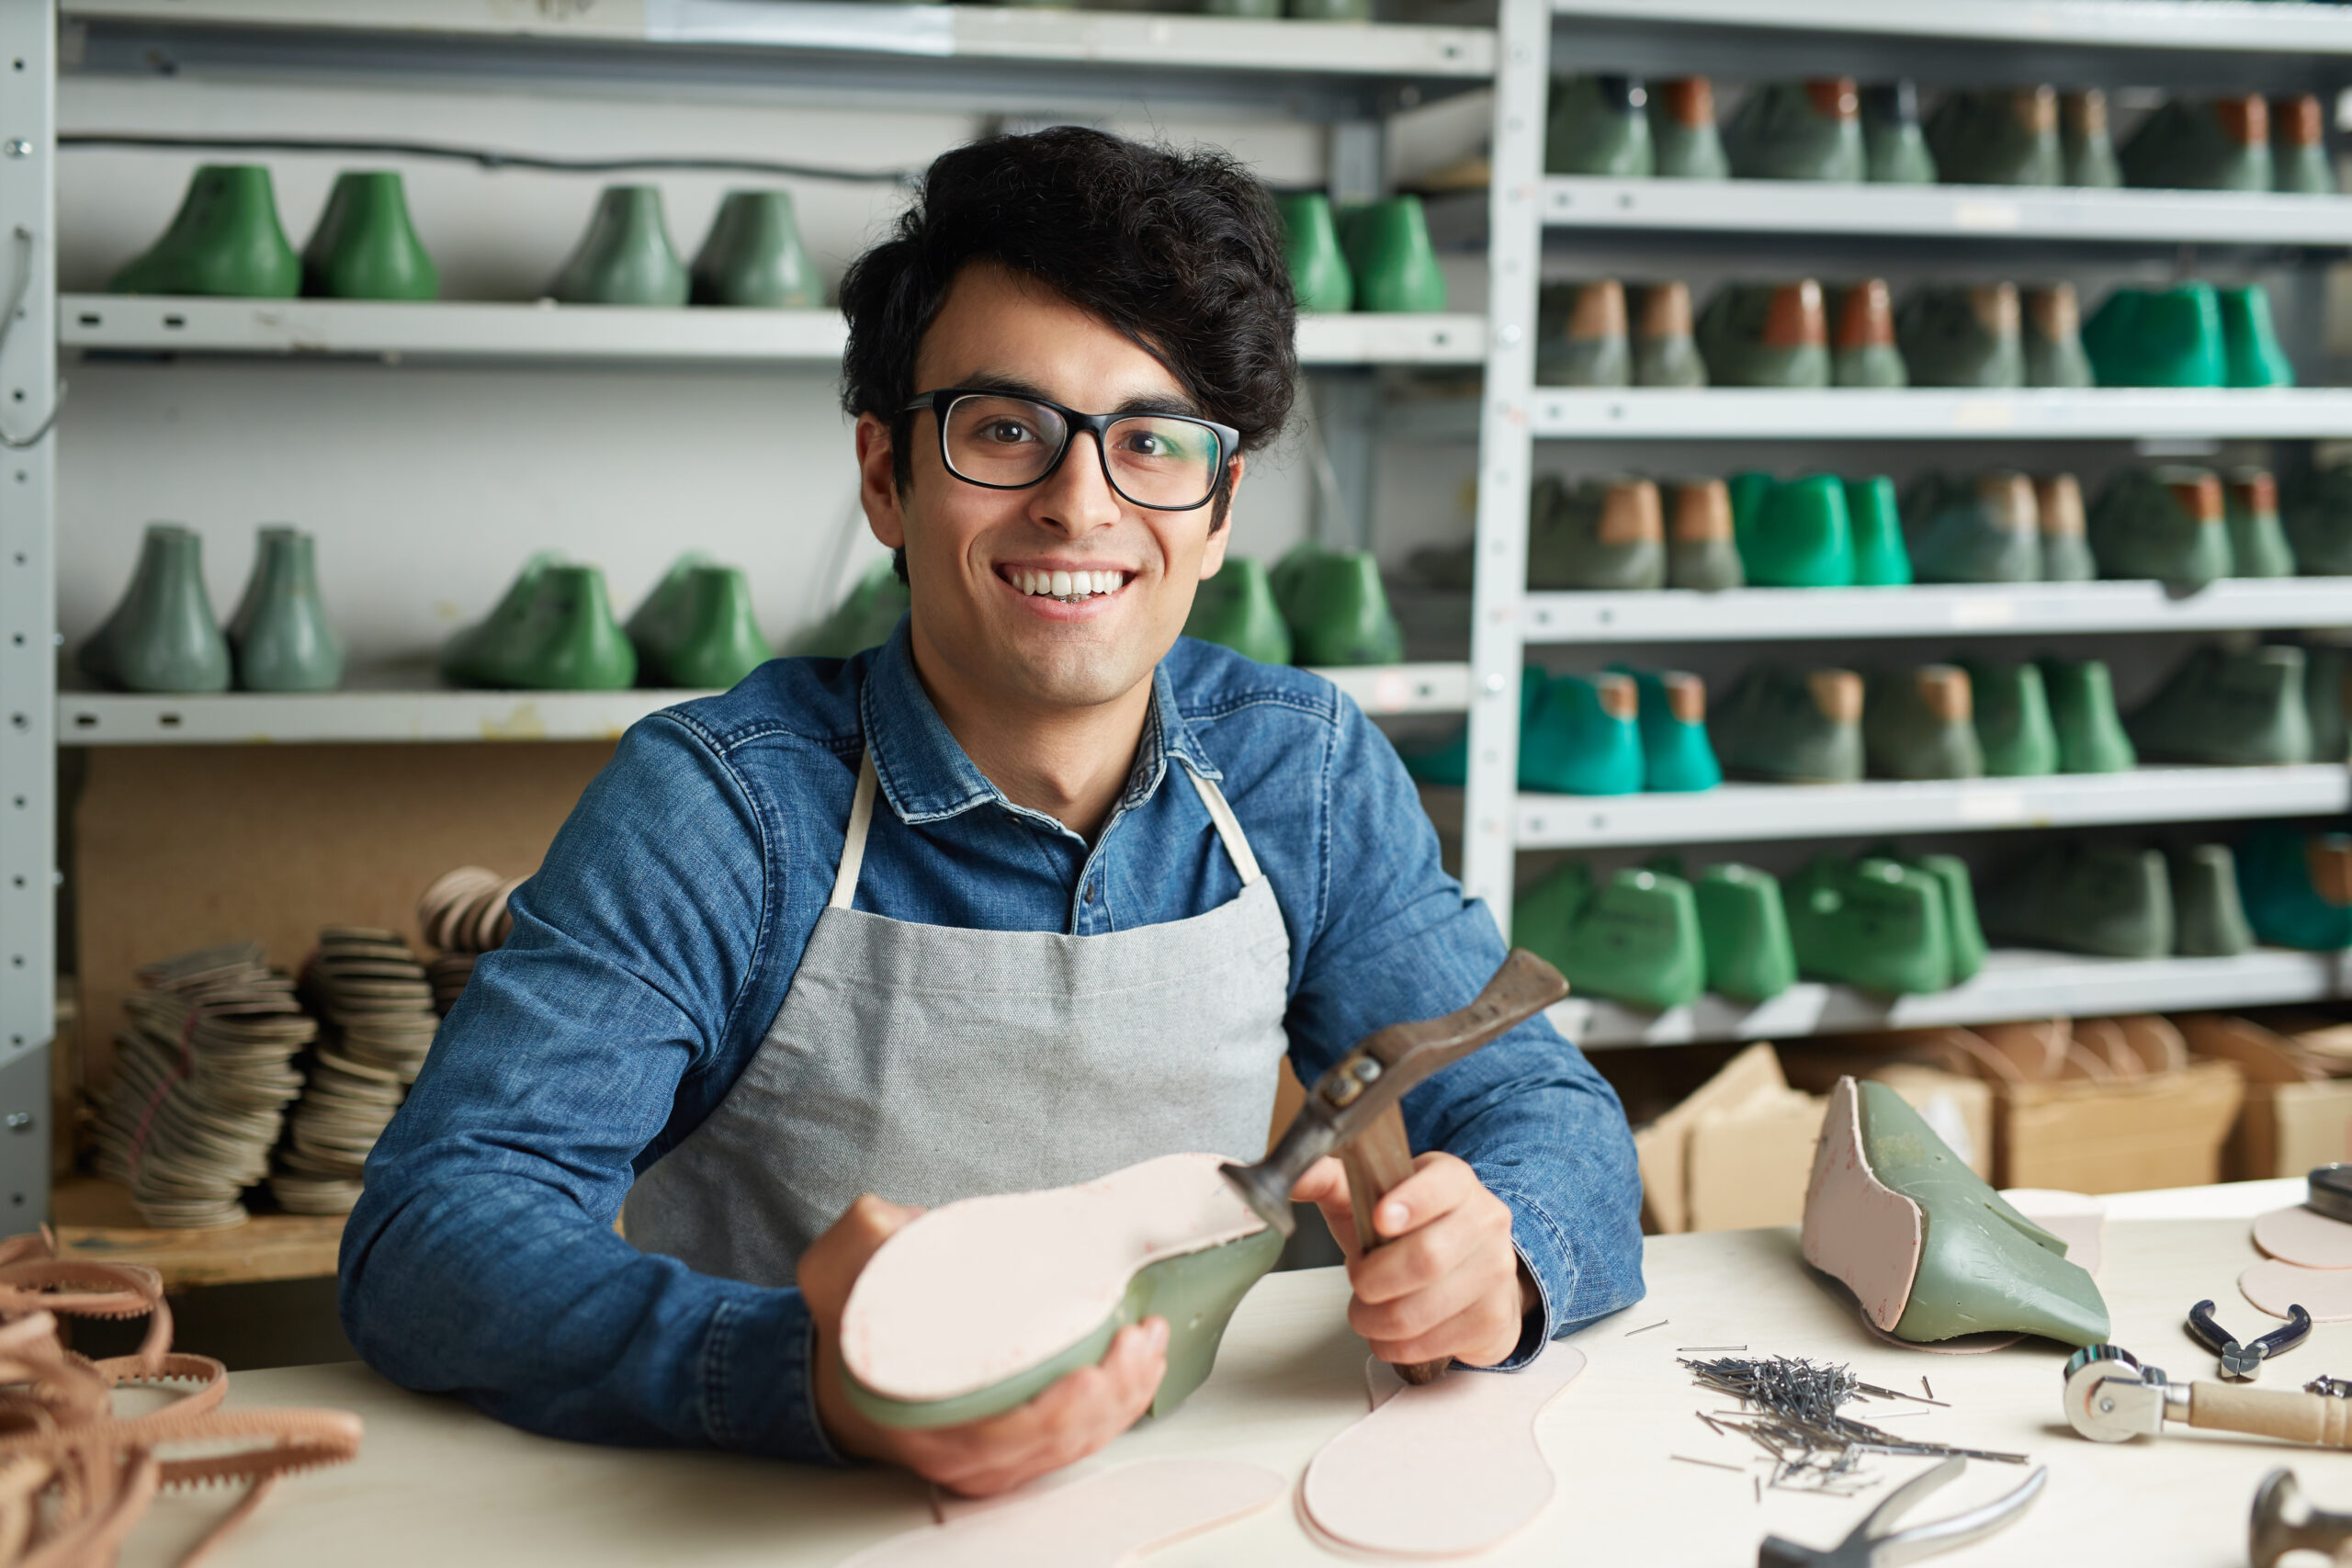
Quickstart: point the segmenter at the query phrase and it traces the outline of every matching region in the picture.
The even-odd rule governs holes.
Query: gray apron
[[[964,1197],[1072,1184],[1164,1154],[1199,1150],[1252,1161],[1263,1156],[1284,1035],[1290,947],[1277,903],[1231,810],[1214,784],[1170,757],[1191,780],[1244,885],[1235,899],[1199,917],[1094,936],[972,930],[903,922],[852,908],[877,790],[871,753],[863,761],[835,885],[785,998],[752,1060],[709,1118],[639,1178],[626,1201],[626,1236],[641,1249],[676,1257],[701,1272],[775,1287],[792,1283],[798,1255],[862,1193],[925,1207]]]

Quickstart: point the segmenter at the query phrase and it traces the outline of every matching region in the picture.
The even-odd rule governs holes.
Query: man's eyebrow
[[[976,371],[958,382],[958,389],[1003,394],[1058,404],[1059,400],[1037,384],[1015,374]],[[1144,394],[1125,399],[1116,407],[1107,412],[1118,414],[1170,414],[1194,418],[1204,417],[1192,400],[1177,394]]]

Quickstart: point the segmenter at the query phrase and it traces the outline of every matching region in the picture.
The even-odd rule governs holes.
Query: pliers
[[[1766,1537],[1759,1549],[1758,1568],[1884,1568],[1973,1542],[2003,1528],[2022,1514],[2046,1484],[2047,1467],[2037,1468],[2020,1485],[1999,1498],[1951,1517],[1899,1530],[1891,1529],[1894,1520],[1918,1499],[1962,1475],[1967,1464],[1966,1458],[1955,1456],[1909,1480],[1886,1496],[1838,1545],[1824,1550],[1808,1549],[1775,1535]]]
[[[2214,1316],[2214,1302],[2208,1300],[2196,1303],[2188,1314],[2187,1329],[2199,1344],[2220,1357],[2220,1372],[2225,1380],[2252,1381],[2257,1377],[2261,1362],[2296,1348],[2310,1335],[2312,1319],[2301,1305],[2290,1305],[2290,1322],[2285,1326],[2243,1345],[2219,1327]]]

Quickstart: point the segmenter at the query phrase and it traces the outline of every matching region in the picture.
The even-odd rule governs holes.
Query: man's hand
[[[1294,1190],[1294,1201],[1316,1202],[1344,1252],[1354,1293],[1348,1320],[1384,1361],[1403,1365],[1452,1358],[1472,1366],[1494,1366],[1517,1348],[1524,1315],[1535,1303],[1533,1285],[1522,1273],[1511,1238],[1512,1215],[1506,1203],[1487,1190],[1468,1164],[1447,1153],[1432,1152],[1417,1156],[1414,1174],[1382,1198],[1374,1213],[1374,1229],[1384,1244],[1369,1255],[1360,1254],[1348,1184],[1339,1159],[1327,1157],[1311,1167]]]
[[[886,1427],[861,1416],[846,1397],[839,1343],[841,1315],[857,1275],[886,1238],[923,1212],[864,1195],[806,1251],[797,1267],[798,1282],[816,1325],[817,1364],[813,1369],[819,1417],[836,1449],[846,1454],[894,1462],[952,1491],[978,1497],[1000,1494],[1105,1448],[1146,1412],[1165,1371],[1169,1325],[1157,1316],[1119,1331],[1101,1363],[1069,1372],[1023,1405],[989,1419],[956,1427],[915,1429]],[[956,1311],[953,1302],[942,1302],[942,1312]]]

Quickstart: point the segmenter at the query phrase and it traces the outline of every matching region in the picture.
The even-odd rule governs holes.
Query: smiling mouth
[[[1064,603],[1074,603],[1118,592],[1133,575],[1124,570],[1045,570],[1014,567],[1001,570],[1000,576],[1017,591],[1032,597],[1050,597]]]

